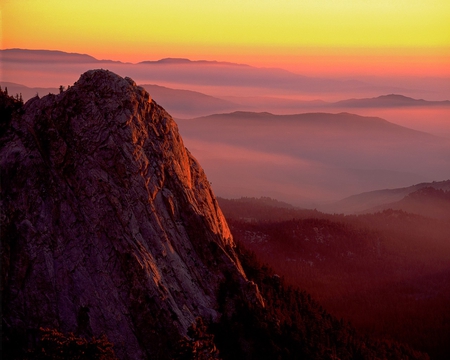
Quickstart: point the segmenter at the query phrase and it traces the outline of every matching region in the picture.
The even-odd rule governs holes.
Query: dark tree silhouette
[[[188,328],[188,337],[185,337],[180,340],[178,346],[178,352],[175,360],[211,360],[220,359],[218,350],[214,342],[214,335],[208,333],[208,330],[201,317],[198,317],[195,323]]]

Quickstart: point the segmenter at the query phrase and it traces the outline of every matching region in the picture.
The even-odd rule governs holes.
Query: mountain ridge
[[[184,335],[197,316],[215,320],[219,317],[217,293],[225,278],[236,286],[238,296],[259,306],[264,304],[256,285],[248,281],[235,252],[232,236],[202,168],[184,146],[175,123],[169,114],[129,78],[122,78],[107,70],[92,70],[83,74],[75,84],[62,93],[29,100],[23,107],[23,112],[10,119],[0,147],[1,168],[2,266],[2,330],[8,337],[15,332],[23,339],[28,339],[24,334],[37,334],[40,327],[57,328],[65,333],[73,332],[85,337],[106,335],[115,346],[115,353],[122,359],[139,359],[170,356],[170,345]],[[232,310],[233,300],[227,305]]]
[[[162,65],[169,64],[177,64],[182,65],[186,64],[193,65],[199,64],[214,65],[241,66],[246,67],[252,67],[247,64],[242,64],[230,62],[221,61],[213,60],[193,60],[186,58],[163,58],[158,60],[147,60],[138,62],[135,64],[158,64]]]
[[[244,117],[247,120],[260,120],[281,121],[285,120],[290,121],[296,121],[300,124],[312,123],[319,124],[330,124],[330,125],[342,123],[348,125],[360,125],[369,124],[383,126],[398,130],[406,131],[412,134],[420,134],[438,139],[441,137],[422,131],[413,129],[393,123],[387,120],[377,116],[369,116],[361,115],[344,111],[336,113],[332,113],[321,111],[308,112],[293,114],[274,114],[266,111],[260,112],[236,110],[230,113],[222,113],[207,115],[187,120],[196,121],[205,121],[217,119],[239,119],[240,122]]]
[[[126,64],[128,73],[133,76],[139,83],[161,81],[162,79],[166,83],[176,83],[196,85],[218,84],[222,86],[271,87],[276,83],[276,87],[287,90],[293,90],[301,87],[310,91],[322,89],[329,91],[331,87],[338,89],[347,89],[366,84],[359,81],[354,82],[308,77],[278,68],[260,68],[249,65],[222,62],[194,61],[183,59],[165,60],[161,63],[157,61],[145,63],[127,63],[104,60],[100,60],[90,57],[91,61],[96,61],[99,65],[103,63],[110,65],[112,71],[120,71]],[[35,63],[33,54],[39,50],[14,49],[15,58],[7,57],[11,53],[10,49],[0,50],[0,56],[10,72],[19,71],[20,63],[17,58],[30,62]],[[214,64],[206,76],[200,65],[208,65]],[[181,63],[191,65],[187,70],[183,67],[173,68]],[[55,52],[56,56],[71,57],[65,52]],[[44,70],[51,73],[54,69],[45,68]],[[52,51],[46,51],[45,55],[50,55]],[[16,78],[13,82],[23,82]],[[5,81],[12,81],[6,77]],[[64,60],[60,63],[64,66]],[[224,66],[214,66],[219,64]],[[159,65],[168,65],[163,67]]]
[[[166,59],[153,60],[146,64],[109,60],[99,60],[87,54],[80,62],[74,61],[85,55],[75,53],[71,55],[62,51],[54,50],[45,50],[45,61],[39,61],[39,50],[15,49],[15,59],[8,55],[12,49],[0,50],[4,72],[1,80],[25,84],[29,86],[56,87],[61,85],[53,82],[58,79],[64,84],[72,84],[79,74],[93,67],[104,67],[123,76],[131,76],[139,83],[157,83],[161,85],[179,88],[186,88],[208,93],[214,87],[214,94],[246,96],[250,94],[261,96],[302,96],[320,93],[327,97],[336,98],[336,95],[346,94],[350,97],[357,93],[363,96],[377,96],[381,93],[393,93],[412,94],[425,98],[432,95],[436,100],[442,100],[446,87],[442,79],[425,81],[415,77],[411,83],[398,79],[394,82],[385,78],[372,84],[368,78],[343,79],[335,77],[306,76],[300,72],[271,67],[257,67],[245,64],[239,64],[216,60]],[[56,55],[52,62],[50,54]],[[436,86],[441,90],[435,94]],[[34,69],[28,65],[35,65]]]
[[[140,84],[144,88],[161,104],[176,118],[184,118],[194,116],[199,116],[218,111],[224,111],[239,107],[239,105],[223,99],[205,94],[196,91],[180,89],[172,89],[167,87],[154,84]]]
[[[2,116],[0,139],[1,193],[0,201],[1,235],[2,344],[5,357],[17,359],[42,355],[70,358],[74,352],[86,356],[83,346],[87,338],[102,338],[95,344],[114,350],[119,359],[192,359],[200,353],[217,359],[217,344],[224,359],[322,359],[334,354],[344,360],[377,356],[393,358],[428,359],[427,355],[397,343],[369,339],[329,314],[306,293],[288,288],[277,275],[258,263],[240,247],[236,247],[225,219],[202,168],[186,148],[171,116],[129,77],[123,78],[106,70],[91,70],[84,73],[76,83],[57,95],[37,96],[25,103],[0,91],[0,110],[8,116]],[[38,336],[42,333],[55,335],[50,339]],[[277,206],[281,204],[265,198],[265,202]],[[69,345],[69,354],[63,351]]]
[[[445,180],[443,181],[423,182],[410,186],[399,188],[375,190],[353,195],[345,198],[331,205],[332,204],[325,206],[321,209],[328,212],[347,213],[345,214],[356,213],[365,213],[379,211],[389,208],[389,205],[400,201],[409,195],[419,190],[430,187],[436,189],[441,189],[445,191],[450,191],[450,180]]]
[[[328,104],[328,106],[333,107],[378,107],[397,107],[420,106],[450,106],[450,100],[438,101],[430,101],[422,99],[416,99],[399,94],[389,94],[387,95],[381,95],[377,97],[371,98],[349,99],[343,100],[336,102]]]
[[[408,193],[405,197],[398,201],[385,204],[364,210],[362,213],[373,213],[388,210],[388,209],[405,211],[405,212],[438,219],[445,219],[450,220],[450,190],[445,190],[431,186],[422,187],[412,192]],[[445,187],[448,189],[450,186]]]
[[[268,196],[303,207],[320,207],[322,203],[378,188],[397,187],[449,177],[448,156],[450,148],[449,139],[392,123],[382,118],[345,113],[306,113],[295,115],[273,115],[267,112],[259,113],[239,111],[191,119],[179,119],[178,125],[188,148],[193,149],[207,171],[219,196],[229,198],[245,196],[257,197]]]
[[[140,83],[146,90],[176,118],[192,118],[233,111],[258,112],[267,112],[277,115],[290,115],[308,112],[334,112],[344,109],[348,112],[357,109],[377,108],[381,109],[392,108],[429,107],[448,107],[450,101],[432,101],[407,97],[403,95],[382,95],[374,98],[358,99],[347,99],[336,102],[327,102],[319,99],[307,101],[267,97],[251,97],[213,96],[202,92],[159,85],[158,84]],[[59,89],[55,87],[30,87],[12,82],[0,81],[2,87],[8,87],[11,94],[21,93],[25,101],[33,97],[37,94],[58,93]],[[391,96],[403,98],[406,103],[398,104],[392,101],[379,103],[379,98],[385,98]]]

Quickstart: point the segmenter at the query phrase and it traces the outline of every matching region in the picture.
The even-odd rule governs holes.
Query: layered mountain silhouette
[[[336,111],[360,109],[401,109],[418,107],[425,108],[444,108],[449,107],[450,101],[431,101],[420,99],[415,99],[401,95],[383,95],[378,97],[363,99],[351,99],[334,102],[327,102],[319,99],[307,101],[287,98],[266,96],[213,96],[197,91],[182,89],[175,89],[170,87],[153,84],[139,84],[145,89],[176,118],[191,118],[219,113],[225,113],[235,111],[259,112],[264,111],[280,114],[289,114],[308,111]],[[22,94],[24,100],[28,100],[38,94],[42,96],[51,93],[58,94],[59,88],[28,87],[24,85],[11,82],[0,81],[0,86],[8,88],[11,94]]]
[[[393,107],[403,107],[426,106],[450,106],[450,101],[429,101],[422,99],[415,99],[401,95],[397,94],[391,94],[387,95],[384,95],[374,98],[354,99],[344,100],[329,104],[329,106],[334,107],[354,108],[363,107],[384,107],[388,108]]]
[[[144,61],[137,63],[140,64],[158,64],[162,65],[167,64],[173,64],[180,65],[191,64],[198,65],[196,64],[215,65],[239,66],[247,67],[251,67],[248,65],[229,62],[214,61],[202,60],[192,60],[185,58],[165,58],[160,60],[152,61]]]
[[[450,178],[450,140],[397,125],[378,117],[361,116],[349,113],[307,113],[292,115],[276,115],[268,113],[236,112],[177,121],[187,146],[195,151],[196,155],[207,170],[217,192],[221,197],[267,196],[305,207],[317,207],[317,201],[343,198],[352,194],[387,187],[401,187],[407,184],[424,182],[435,179]]]
[[[176,118],[189,118],[206,115],[219,112],[227,112],[242,108],[243,106],[233,102],[208,95],[195,91],[179,89],[174,89],[163,86],[152,84],[142,84],[141,86],[150,93],[152,94],[152,97]],[[24,100],[26,101],[38,95],[42,96],[50,93],[55,94],[59,93],[59,88],[28,87],[17,83],[0,81],[0,86],[4,89],[6,88],[11,95],[21,94]]]
[[[433,217],[448,217],[449,213],[448,196],[444,193],[450,191],[450,180],[444,181],[436,181],[428,183],[426,182],[406,187],[390,189],[377,190],[354,195],[323,207],[322,209],[329,212],[344,213],[348,214],[357,213],[366,213],[380,211],[390,208]]]
[[[230,101],[225,100],[194,91],[178,89],[173,89],[161,86],[149,84],[142,84],[141,86],[147,90],[160,104],[164,104],[164,106],[175,118],[186,118],[204,115],[219,112],[225,112],[239,108],[239,105]]]
[[[89,55],[65,53],[60,51],[16,49],[0,50],[4,74],[2,80],[32,86],[54,87],[60,84],[54,84],[55,78],[65,85],[73,82],[81,72],[87,71],[94,66],[107,68],[119,74],[131,76],[139,83],[155,83],[164,86],[193,90],[207,89],[213,87],[226,89],[225,95],[234,95],[239,88],[240,95],[258,92],[267,95],[291,93],[323,93],[363,91],[370,94],[391,92],[402,93],[403,87],[388,85],[373,85],[360,80],[344,80],[329,78],[310,77],[297,74],[282,69],[272,68],[259,68],[243,64],[239,64],[216,61],[193,61],[186,59],[165,59],[154,61],[145,61],[135,64],[106,60],[99,60]],[[37,77],[41,83],[35,85]]]
[[[381,211],[389,209],[400,210],[410,213],[418,214],[426,217],[430,217],[440,219],[446,219],[450,220],[450,190],[445,191],[441,189],[433,187],[425,187],[409,194],[398,202],[385,204],[365,211],[366,212],[372,212]]]
[[[24,85],[11,82],[5,82],[1,81],[0,85],[3,89],[7,89],[10,95],[21,94],[24,101],[27,101],[32,98],[38,96],[44,96],[50,94],[58,94],[60,89],[52,87],[47,88],[41,87],[29,87]]]
[[[123,78],[107,70],[91,70],[84,73],[75,84],[59,94],[33,98],[24,105],[1,90],[0,166],[2,170],[0,207],[1,227],[2,350],[7,358],[20,359],[27,357],[71,357],[79,349],[83,358],[91,356],[83,350],[88,338],[94,337],[91,343],[111,349],[111,342],[118,358],[123,359],[217,359],[219,348],[224,359],[270,359],[376,358],[427,359],[427,355],[391,341],[375,340],[359,334],[349,325],[333,317],[304,292],[287,287],[280,277],[258,263],[251,254],[236,246],[210,184],[198,162],[184,146],[176,125],[170,115],[130,78]]]
[[[2,353],[6,359],[38,358],[47,351],[41,334],[57,334],[57,347],[66,334],[75,348],[92,337],[107,346],[111,342],[118,359],[189,359],[201,357],[230,359],[430,359],[427,355],[391,341],[395,339],[430,354],[431,359],[448,358],[449,310],[449,180],[431,183],[432,179],[450,179],[450,141],[435,127],[434,135],[390,123],[381,114],[399,111],[439,122],[432,109],[445,108],[441,115],[445,122],[449,101],[429,101],[418,98],[444,99],[449,89],[448,79],[408,80],[373,84],[369,80],[313,78],[284,71],[223,62],[170,58],[133,64],[58,51],[11,49],[0,51],[2,88],[31,100],[25,104],[0,90],[0,208],[2,320]],[[287,286],[280,275],[314,294],[342,321],[332,316],[306,293]],[[230,228],[211,188],[219,195],[229,197],[266,195],[261,199],[221,200]],[[376,332],[380,339],[362,336],[343,320],[352,319],[362,329]],[[291,207],[289,203],[339,213],[334,215]],[[324,207],[325,200],[340,199],[351,194],[358,194]],[[295,115],[274,115],[276,108]],[[276,273],[258,261],[262,259],[275,268]],[[246,246],[258,253],[259,259],[245,250]],[[179,130],[171,115],[179,117]],[[100,66],[115,71],[89,69]]]
[[[57,63],[59,62],[64,63],[81,63],[92,64],[100,62],[114,62],[110,60],[99,60],[87,54],[70,53],[54,50],[27,50],[14,48],[16,49],[7,49],[1,50],[1,57],[3,61],[24,62],[30,62],[30,60],[37,63]]]

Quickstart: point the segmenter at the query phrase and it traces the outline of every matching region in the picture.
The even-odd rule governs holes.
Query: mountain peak
[[[186,58],[165,58],[157,60],[153,60],[139,62],[138,64],[148,64],[171,65],[214,65],[212,66],[219,65],[223,65],[237,67],[245,67],[250,68],[251,66],[244,64],[235,63],[222,61],[210,60],[193,60]]]
[[[60,61],[67,63],[94,63],[99,61],[95,58],[87,54],[73,53],[69,53],[57,50],[37,50],[25,49],[13,48],[11,49],[6,49],[0,50],[0,54],[2,61],[9,62],[14,62],[18,63],[22,62],[26,62],[32,59],[34,63],[48,62],[52,63]]]
[[[120,76],[108,70],[100,69],[95,69],[84,72],[79,79],[74,85],[80,87],[87,86],[89,87],[96,86],[97,90],[101,90],[102,87],[107,87],[118,86],[119,90],[127,88],[131,86],[135,88],[136,84],[132,79],[128,77],[123,78]]]
[[[13,118],[0,147],[2,178],[2,196],[0,203],[2,222],[2,264],[8,264],[2,273],[3,319],[5,333],[35,334],[40,327],[57,328],[61,331],[86,337],[106,335],[115,346],[116,355],[123,359],[153,358],[158,352],[158,344],[176,342],[198,315],[208,319],[218,319],[217,295],[226,278],[233,280],[243,297],[264,305],[256,286],[247,280],[234,250],[235,246],[228,227],[202,168],[184,146],[175,123],[169,114],[151,99],[148,93],[132,81],[105,70],[92,70],[83,74],[75,84],[59,94],[33,98],[24,105],[23,114]]]

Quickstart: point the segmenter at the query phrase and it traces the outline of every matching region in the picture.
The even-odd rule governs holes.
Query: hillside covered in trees
[[[450,225],[448,221],[430,218],[390,209],[381,212],[356,216],[331,215],[312,210],[304,210],[277,204],[266,199],[243,198],[238,200],[219,199],[236,241],[253,251],[258,259],[270,265],[279,276],[285,279],[286,283],[306,291],[334,316],[350,321],[354,327],[365,334],[380,338],[396,340],[428,353],[432,359],[446,359],[450,354],[450,258]]]

